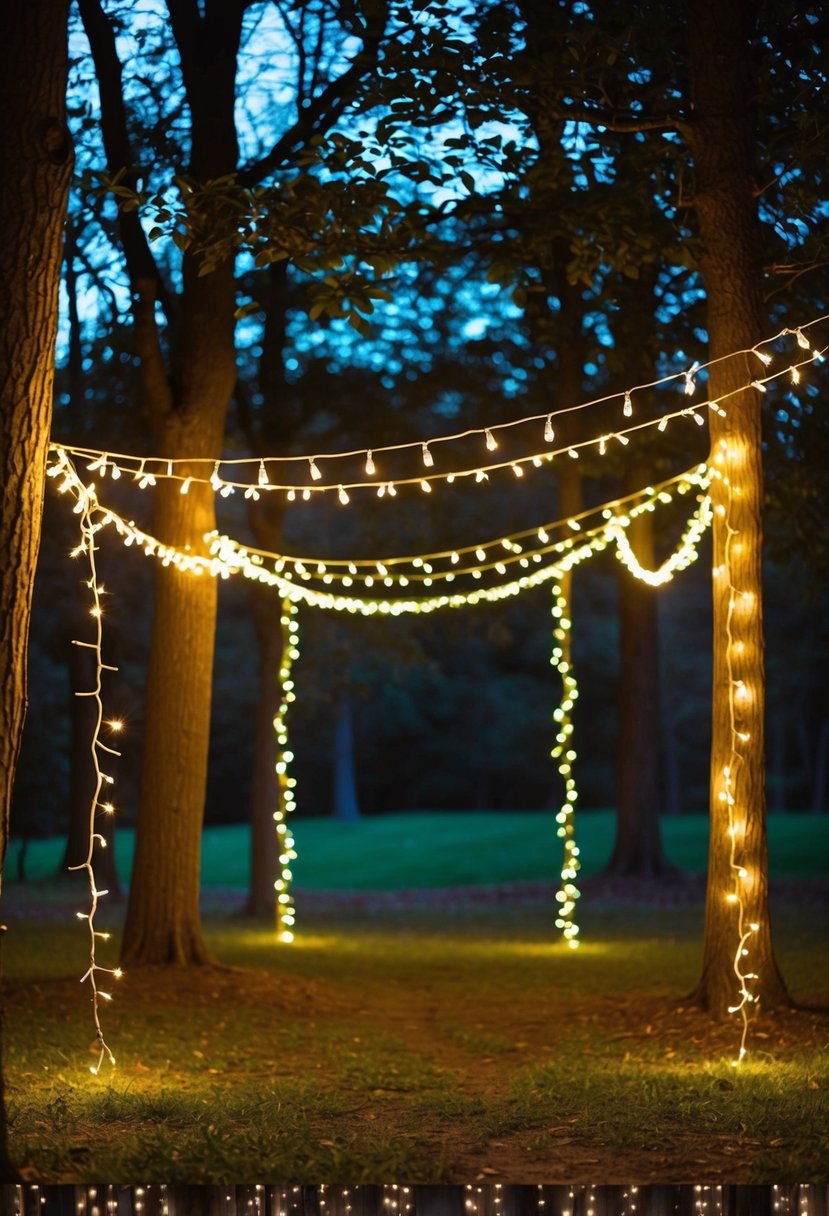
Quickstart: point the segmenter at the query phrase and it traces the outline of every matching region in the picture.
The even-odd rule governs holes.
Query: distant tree
[[[50,431],[63,222],[74,155],[64,116],[67,69],[67,0],[8,0],[0,10],[0,329],[0,482],[3,490],[0,517],[0,716],[4,725],[0,739],[0,879],[8,840],[8,818],[26,708],[27,647],[35,566],[39,545],[45,470]],[[6,1148],[5,1110],[0,1072],[0,1172],[5,1179],[12,1176]]]

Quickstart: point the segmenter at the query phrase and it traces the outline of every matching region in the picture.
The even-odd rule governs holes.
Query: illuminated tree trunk
[[[51,422],[62,232],[73,156],[65,119],[68,0],[5,0],[0,7],[0,329],[0,597],[0,843],[0,882],[8,838],[9,811],[26,710],[27,653],[34,572],[39,547],[45,470]],[[0,1066],[0,1176],[13,1179],[15,1171],[8,1159],[2,1070]]]
[[[752,100],[754,96],[749,43],[754,6],[746,0],[691,0],[689,36],[693,115],[690,136],[695,168],[694,198],[701,242],[701,266],[707,298],[710,359],[722,359],[710,368],[709,392],[724,403],[725,416],[709,412],[712,457],[718,475],[713,482],[713,685],[709,862],[703,967],[695,998],[718,1016],[737,1003],[740,985],[735,974],[739,916],[751,930],[740,967],[757,975],[750,988],[766,1007],[787,1002],[787,993],[774,958],[768,908],[764,773],[764,683],[761,563],[762,528],[761,394],[752,389],[729,395],[762,373],[762,364],[753,353],[723,359],[729,352],[753,347],[766,333],[762,296],[759,230],[752,159],[754,143]],[[746,868],[745,882],[737,877],[734,865]],[[733,821],[734,856],[728,822]]]
[[[3,491],[0,528],[0,712],[4,728],[0,740],[0,868],[4,860],[12,786],[26,709],[26,661],[33,581],[39,544],[46,458],[50,434],[62,232],[72,161],[71,143],[65,122],[67,0],[7,0],[0,9],[0,260],[0,485]]]

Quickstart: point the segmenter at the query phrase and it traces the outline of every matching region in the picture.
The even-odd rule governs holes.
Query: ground
[[[762,1016],[751,1029],[749,1060],[737,1071],[730,1064],[739,1038],[735,1019],[715,1025],[683,999],[699,973],[703,884],[701,878],[647,884],[585,879],[583,946],[577,953],[563,949],[550,933],[553,888],[541,883],[391,893],[299,892],[297,942],[278,945],[271,926],[238,917],[239,892],[211,890],[205,902],[208,937],[224,968],[136,970],[122,980],[103,1016],[119,1064],[96,1079],[88,1073],[91,1015],[79,981],[83,943],[67,915],[66,896],[16,888],[7,902],[7,1077],[12,1155],[31,1181],[318,1181],[727,1182],[807,1181],[829,1178],[829,953],[826,888],[819,879],[779,881],[772,889],[777,953],[795,999],[811,1007]]]

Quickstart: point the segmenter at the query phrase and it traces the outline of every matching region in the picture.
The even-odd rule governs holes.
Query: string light
[[[95,712],[95,719],[90,748],[94,771],[95,782],[88,815],[88,841],[85,861],[68,869],[85,871],[88,877],[90,900],[89,912],[77,912],[78,918],[87,922],[89,935],[89,966],[81,981],[90,983],[96,1048],[98,1055],[97,1063],[90,1066],[90,1072],[96,1076],[106,1058],[114,1066],[115,1058],[105,1039],[100,1018],[100,1000],[111,1001],[111,994],[99,987],[99,977],[105,973],[117,980],[122,977],[121,969],[102,967],[97,960],[97,944],[99,940],[108,940],[109,934],[96,930],[95,921],[100,899],[108,894],[107,890],[98,888],[94,870],[94,846],[106,847],[106,839],[97,829],[96,819],[99,812],[110,813],[113,809],[110,801],[103,802],[103,788],[113,783],[113,778],[101,769],[101,752],[117,757],[121,754],[101,739],[102,728],[105,723],[102,696],[102,679],[104,670],[117,670],[102,661],[102,587],[98,581],[95,536],[99,528],[94,519],[96,505],[93,486],[87,491],[79,491],[74,511],[79,515],[81,539],[75,554],[85,553],[90,577],[86,583],[90,590],[92,603],[90,614],[95,624],[92,642],[75,639],[72,644],[91,651],[95,665],[94,683],[91,690],[76,691],[75,696],[92,698]],[[106,724],[113,733],[119,733],[124,724],[118,719],[110,719]]]
[[[736,912],[737,936],[733,964],[737,987],[736,1001],[727,1011],[740,1017],[741,1031],[737,1057],[731,1063],[737,1067],[746,1057],[751,1006],[759,1000],[751,985],[760,977],[749,969],[750,941],[759,930],[759,923],[747,920],[745,901],[746,883],[750,876],[743,862],[745,822],[739,799],[738,774],[744,760],[740,744],[750,740],[750,732],[739,724],[751,697],[745,681],[737,676],[737,657],[745,653],[745,643],[735,636],[741,608],[750,608],[753,600],[752,594],[740,591],[733,581],[732,554],[741,542],[735,540],[740,534],[731,521],[736,490],[730,477],[720,467],[727,461],[732,466],[736,455],[735,448],[723,438],[715,455],[712,475],[725,488],[725,503],[718,503],[717,511],[723,518],[725,533],[722,565],[715,568],[714,577],[725,579],[728,598],[725,627],[726,643],[725,652],[727,695],[730,741],[728,763],[723,766],[718,799],[726,807],[731,889],[725,893],[725,900]]]
[[[646,569],[636,558],[625,530],[619,522],[613,536],[615,544],[615,555],[634,577],[654,587],[663,585],[672,579],[675,573],[685,569],[696,560],[698,553],[698,543],[711,524],[712,512],[710,498],[706,495],[702,500],[698,509],[688,522],[678,547],[655,571]]]
[[[424,489],[424,484],[451,483],[462,477],[474,478],[475,483],[487,481],[491,473],[509,468],[522,474],[529,467],[539,467],[565,453],[575,460],[586,450],[596,448],[600,456],[606,454],[608,441],[613,438],[626,447],[632,434],[657,426],[663,432],[670,421],[687,417],[700,426],[704,425],[703,411],[709,410],[726,415],[722,402],[754,385],[762,387],[789,372],[798,372],[800,368],[823,357],[823,351],[814,350],[809,357],[788,368],[782,368],[760,381],[751,381],[716,400],[709,400],[692,407],[684,407],[632,425],[608,435],[595,436],[562,448],[532,452],[518,457],[446,472],[430,472],[423,476],[399,477],[385,483],[385,494],[394,495],[400,487],[410,486]],[[184,476],[171,470],[177,462],[166,458],[140,458],[128,455],[113,455],[88,448],[69,445],[60,445],[80,459],[103,456],[113,477],[119,460],[128,471],[138,462],[137,475],[140,488],[146,488],[160,478],[182,480]],[[299,495],[306,502],[316,494],[336,493],[342,506],[350,502],[349,491],[371,489],[380,496],[381,487],[372,481],[321,482],[322,475],[313,457],[301,457],[309,462],[312,479],[319,484],[312,486],[289,482],[269,482],[264,490],[285,493],[289,502],[296,502]],[[250,464],[250,458],[214,461],[213,471],[207,481],[220,496],[227,497],[237,489],[247,492],[251,488],[248,481],[223,478],[219,475],[219,464],[234,466]],[[491,451],[498,447],[492,428],[485,428],[487,450]],[[150,459],[158,466],[151,475],[143,470]],[[204,480],[188,472],[189,482]],[[280,461],[293,461],[296,457],[281,457]],[[428,441],[432,446],[442,439],[434,438]],[[334,460],[343,453],[325,457]],[[191,466],[199,462],[191,459],[187,463]],[[400,445],[400,450],[413,445]]]
[[[287,723],[289,707],[296,699],[292,674],[293,663],[299,656],[299,641],[298,608],[291,600],[283,599],[280,619],[282,634],[282,654],[279,673],[281,694],[279,706],[273,722],[277,743],[277,757],[275,767],[278,782],[279,800],[273,815],[276,830],[280,871],[274,885],[276,894],[277,928],[281,940],[286,943],[294,941],[295,908],[291,890],[292,875],[291,862],[296,859],[295,842],[286,819],[296,808],[295,794],[296,780],[290,773],[290,765],[294,758],[289,746]]]
[[[569,947],[575,949],[579,944],[579,928],[575,918],[576,903],[579,897],[576,881],[580,868],[579,849],[575,840],[575,811],[578,794],[573,770],[576,754],[572,746],[573,725],[571,712],[578,697],[578,688],[572,662],[572,640],[570,608],[563,584],[555,584],[552,589],[553,597],[552,613],[555,623],[553,631],[554,643],[550,660],[563,681],[560,702],[553,715],[557,730],[555,745],[551,753],[565,786],[565,798],[556,816],[558,838],[563,840],[563,857],[559,889],[555,896],[559,905],[556,923]]]

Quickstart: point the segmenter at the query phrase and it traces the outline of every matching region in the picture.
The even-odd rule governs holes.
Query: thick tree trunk
[[[659,663],[656,589],[637,579],[620,565],[618,579],[619,642],[619,679],[616,778],[617,811],[615,844],[607,869],[607,873],[652,876],[670,872],[674,869],[663,852],[659,822],[660,798],[658,731],[659,715]],[[653,515],[647,511],[631,523],[628,536],[635,555],[646,568],[653,569],[656,565],[653,532]],[[628,480],[631,490],[644,484],[633,469]]]
[[[360,819],[360,813],[355,774],[355,758],[353,732],[353,711],[351,694],[348,688],[344,688],[338,697],[334,745],[334,759],[332,787],[332,809],[335,818],[341,821],[354,822]]]
[[[39,547],[45,470],[51,422],[62,232],[72,165],[72,148],[65,120],[68,0],[5,0],[0,9],[0,321],[0,549],[0,719],[0,883],[7,845],[10,804],[26,709],[26,662],[34,572]],[[14,1170],[8,1159],[2,1070],[0,1066],[0,1177],[14,1178]]]
[[[0,251],[0,482],[2,489],[0,593],[0,716],[4,724],[0,746],[0,868],[5,852],[12,784],[20,746],[26,702],[26,659],[33,580],[39,543],[45,467],[50,433],[62,231],[73,154],[65,120],[67,0],[7,0],[0,10],[0,229],[3,235]]]
[[[752,100],[754,96],[749,43],[754,6],[747,0],[691,0],[689,32],[693,117],[690,136],[695,168],[695,207],[702,245],[701,266],[707,298],[710,359],[718,360],[710,369],[709,394],[723,401],[725,416],[709,412],[712,458],[717,472],[711,490],[714,512],[713,539],[713,681],[710,838],[703,969],[695,998],[717,1016],[738,1003],[740,984],[735,975],[740,917],[749,932],[740,969],[757,974],[750,988],[766,1007],[786,1003],[788,996],[774,958],[768,907],[764,772],[764,686],[761,557],[762,460],[760,414],[761,394],[753,389],[729,395],[761,374],[762,366],[754,354],[725,358],[730,352],[753,347],[764,335],[759,230],[752,159],[754,143]],[[727,900],[735,891],[735,864],[746,869],[736,902]]]
[[[215,580],[159,565],[155,578],[155,597],[146,698],[146,718],[135,856],[121,957],[125,964],[209,962],[210,957],[202,938],[199,907],[201,834],[206,784],[217,589]],[[184,496],[175,482],[160,482],[154,492],[153,533],[169,545],[204,552],[203,536],[216,526],[212,488],[194,483]],[[216,409],[208,424],[204,401],[192,427],[181,427],[174,441],[169,425],[159,450],[171,455],[219,455],[225,411]],[[214,387],[224,388],[220,367]],[[216,399],[205,384],[206,400]]]

